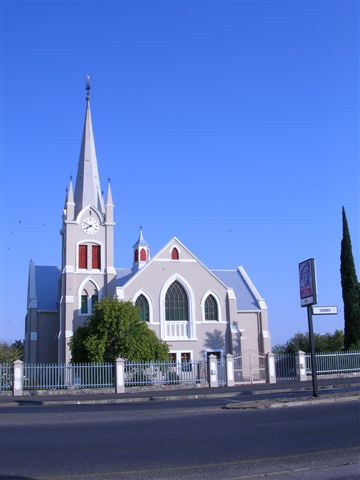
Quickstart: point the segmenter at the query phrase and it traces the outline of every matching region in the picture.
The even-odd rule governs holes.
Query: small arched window
[[[172,250],[171,255],[171,259],[174,260],[178,260],[179,258],[179,252],[175,246]]]
[[[140,260],[141,262],[145,262],[146,260],[146,251],[143,247],[140,252]]]
[[[139,310],[140,316],[143,321],[149,322],[149,305],[148,301],[145,296],[141,293],[136,300],[135,305]]]
[[[210,294],[206,299],[205,302],[205,320],[210,321],[218,321],[218,308],[216,300],[213,295]]]
[[[188,310],[188,300],[187,295],[185,290],[179,282],[175,280],[175,282],[171,284],[167,291],[165,299],[166,319],[168,321],[186,321],[189,319]]]
[[[137,263],[138,262],[139,254],[138,249],[135,249],[134,254],[134,263]]]

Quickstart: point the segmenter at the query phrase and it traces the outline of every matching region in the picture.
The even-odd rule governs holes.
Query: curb
[[[302,406],[309,406],[325,404],[330,404],[346,402],[360,401],[360,393],[353,393],[355,394],[336,395],[304,399],[280,399],[249,402],[237,402],[229,403],[221,408],[228,410],[234,410],[238,409],[243,410],[266,409],[283,408]]]
[[[21,399],[0,404],[0,407],[39,406],[80,405],[106,405],[139,403],[143,403],[155,401],[160,401],[164,402],[180,400],[202,400],[212,398],[229,398],[229,396],[238,396],[237,392],[232,393],[211,393],[157,396],[136,397],[97,399],[90,399],[48,400],[27,400]],[[293,398],[291,399],[277,398],[269,400],[257,400],[253,401],[247,400],[239,401],[235,401],[228,403],[221,408],[229,410],[236,410],[234,409],[247,410],[277,408],[282,408],[311,405],[328,404],[353,401],[360,401],[360,392],[349,394],[330,394],[315,398]]]

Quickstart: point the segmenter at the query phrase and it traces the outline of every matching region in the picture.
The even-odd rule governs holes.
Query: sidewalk
[[[316,398],[312,397],[312,382],[283,381],[276,384],[262,384],[242,385],[233,387],[173,389],[169,390],[160,389],[137,391],[129,390],[125,393],[117,394],[108,391],[86,392],[80,390],[62,391],[55,394],[49,391],[40,393],[29,391],[26,395],[14,397],[9,393],[4,392],[0,394],[0,407],[13,407],[21,405],[75,405],[98,404],[113,404],[158,401],[185,400],[215,398],[231,399],[231,405],[226,408],[271,408],[294,405],[314,403],[341,401],[360,400],[360,377],[318,380],[318,390],[319,396]],[[288,398],[284,398],[284,394],[291,394]],[[299,392],[299,397],[292,396]],[[304,392],[309,394],[304,396]]]

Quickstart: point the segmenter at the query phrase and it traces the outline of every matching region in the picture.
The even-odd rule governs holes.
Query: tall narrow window
[[[212,321],[218,321],[218,310],[217,303],[213,295],[210,294],[206,299],[205,304],[205,320]]]
[[[149,322],[149,305],[148,301],[145,296],[141,293],[136,300],[135,305],[139,310],[140,316],[143,321]]]
[[[146,251],[143,247],[143,249],[141,249],[140,254],[140,261],[145,262],[146,260]]]
[[[88,312],[88,296],[86,291],[84,290],[82,295],[81,296],[81,314],[87,314]]]
[[[138,249],[135,249],[134,254],[134,263],[137,263],[139,258],[139,254]]]
[[[171,284],[166,294],[165,301],[166,316],[166,320],[173,321],[184,321],[189,319],[188,310],[188,300],[187,295],[184,289],[181,284],[177,280],[172,284]]]
[[[93,296],[92,294],[91,301],[91,311],[93,314],[95,307],[95,306],[98,302],[98,294],[94,294]]]
[[[172,250],[171,255],[171,259],[174,260],[178,260],[179,258],[179,253],[176,247],[175,246]]]
[[[100,246],[98,245],[92,245],[92,269],[100,269],[101,267],[101,257],[100,252],[101,254]]]
[[[79,268],[82,269],[87,269],[87,245],[79,245]]]

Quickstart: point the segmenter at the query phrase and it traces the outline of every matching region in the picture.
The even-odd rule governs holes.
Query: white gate
[[[234,380],[236,385],[242,384],[265,383],[266,381],[265,356],[264,354],[260,354],[257,352],[250,351],[246,351],[240,356],[234,356]]]

